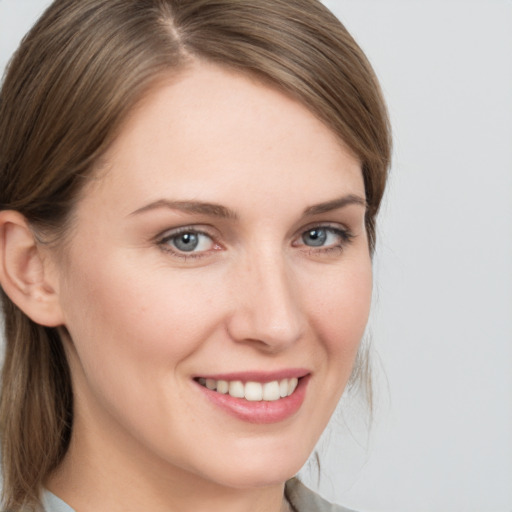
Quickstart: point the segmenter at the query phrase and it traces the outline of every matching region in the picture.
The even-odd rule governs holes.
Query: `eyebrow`
[[[350,194],[345,196],[332,200],[326,202],[313,205],[305,209],[303,215],[306,216],[310,216],[325,213],[333,210],[340,209],[346,206],[351,205],[360,205],[366,209],[368,206],[366,199],[359,196],[352,194]]]
[[[177,210],[189,213],[201,214],[213,217],[234,220],[238,220],[238,215],[232,210],[222,205],[211,203],[195,201],[181,201],[164,199],[160,199],[144,206],[132,212],[130,215],[136,215],[156,209],[163,208]],[[317,215],[345,207],[349,205],[360,205],[367,209],[367,203],[365,199],[356,195],[350,194],[339,198],[307,207],[303,212],[304,217]]]
[[[230,209],[221,205],[195,201],[179,201],[163,199],[160,199],[142,207],[129,214],[134,215],[156,209],[163,208],[177,210],[189,213],[201,214],[214,217],[236,220],[238,217],[236,213]]]

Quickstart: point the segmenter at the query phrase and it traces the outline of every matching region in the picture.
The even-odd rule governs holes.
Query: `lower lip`
[[[309,381],[309,374],[307,376],[300,378],[296,389],[290,396],[274,401],[249,401],[242,398],[238,398],[232,397],[228,394],[222,394],[207,388],[196,382],[196,384],[209,400],[229,414],[237,418],[246,422],[260,424],[269,424],[283,421],[294,415],[300,408],[305,398],[306,388]]]

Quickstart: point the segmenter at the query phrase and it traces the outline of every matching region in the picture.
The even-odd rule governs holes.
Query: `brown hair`
[[[325,122],[361,160],[367,199],[366,227],[372,253],[375,245],[375,219],[383,194],[390,158],[390,135],[386,111],[376,78],[365,56],[340,22],[317,0],[57,0],[50,6],[23,41],[9,65],[0,96],[0,209],[22,212],[41,240],[60,240],[66,232],[77,197],[88,175],[115,137],[125,117],[159,77],[179,72],[192,59],[202,59],[255,75],[299,100]],[[6,348],[0,407],[0,419],[5,508],[11,510],[36,508],[41,484],[66,453],[72,430],[72,391],[66,358],[56,330],[35,324],[1,291],[5,316]]]

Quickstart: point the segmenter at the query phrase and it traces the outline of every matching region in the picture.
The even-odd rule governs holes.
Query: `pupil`
[[[197,234],[193,233],[185,233],[181,235],[176,239],[175,238],[174,244],[179,250],[183,251],[187,251],[189,252],[194,250],[198,245],[199,240]]]
[[[315,246],[321,246],[325,243],[327,236],[326,230],[322,229],[314,229],[309,231],[303,236],[303,240],[306,245]]]

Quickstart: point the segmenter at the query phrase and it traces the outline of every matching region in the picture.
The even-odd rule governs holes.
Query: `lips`
[[[222,410],[241,420],[252,423],[272,423],[282,421],[294,415],[300,408],[304,400],[310,374],[304,370],[291,370],[283,372],[276,372],[272,374],[258,373],[242,373],[199,377],[194,379],[200,390],[211,402]]]

